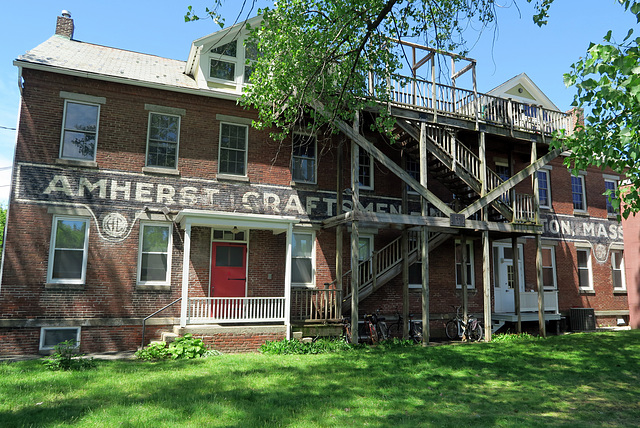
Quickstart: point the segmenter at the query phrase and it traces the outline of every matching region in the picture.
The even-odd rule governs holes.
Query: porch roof
[[[300,219],[290,216],[285,216],[258,214],[224,212],[208,210],[202,210],[186,209],[180,211],[177,215],[175,220],[183,229],[188,222],[193,226],[203,226],[210,227],[217,226],[233,228],[233,227],[253,229],[271,230],[275,234],[286,232],[289,226],[294,224],[299,223]]]

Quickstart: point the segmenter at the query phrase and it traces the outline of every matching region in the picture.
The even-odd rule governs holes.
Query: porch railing
[[[187,323],[222,323],[251,322],[276,322],[285,321],[285,297],[230,297],[222,298],[190,297],[188,303]]]
[[[538,294],[536,291],[520,292],[521,312],[538,312]],[[544,308],[545,312],[551,312],[558,313],[558,290],[553,290],[551,291],[544,291]]]
[[[513,207],[512,207],[514,215],[513,222],[518,223],[536,223],[536,214],[534,196],[530,194],[525,194],[515,193],[515,196],[513,200]]]
[[[291,317],[292,321],[302,321],[306,322],[313,321],[336,321],[342,318],[341,306],[340,305],[342,298],[341,290],[333,288],[293,288],[291,294]]]
[[[406,105],[421,109],[434,111],[438,114],[479,121],[521,131],[550,134],[563,129],[570,133],[569,124],[569,114],[543,108],[542,106],[524,103],[510,99],[474,92],[470,90],[437,83],[421,79],[397,75],[392,75],[387,81],[392,102],[399,105]]]

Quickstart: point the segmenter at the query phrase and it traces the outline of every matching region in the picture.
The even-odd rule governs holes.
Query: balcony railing
[[[524,103],[510,99],[479,93],[470,90],[405,76],[393,75],[386,81],[390,91],[391,102],[395,104],[434,112],[439,115],[454,117],[496,125],[513,130],[529,132],[550,134],[555,131],[565,130],[571,133],[569,114],[544,108],[538,105]],[[373,93],[372,97],[376,98],[378,94]]]
[[[520,292],[520,306],[521,312],[538,312],[538,294],[536,291]],[[551,291],[544,291],[544,311],[558,313],[558,290],[553,290]]]
[[[341,291],[334,288],[293,288],[291,296],[292,301],[291,306],[291,320],[296,321],[310,322],[317,321],[336,321],[342,319],[341,310]]]
[[[285,321],[285,297],[232,297],[222,298],[190,297],[188,303],[187,322],[191,324],[198,323],[207,323],[266,322],[281,322]]]

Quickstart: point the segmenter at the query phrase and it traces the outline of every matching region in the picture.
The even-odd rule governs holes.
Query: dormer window
[[[216,79],[231,81],[235,81],[236,60],[235,59],[237,55],[237,42],[235,40],[226,44],[212,48],[210,52],[214,55],[210,60],[210,77]]]

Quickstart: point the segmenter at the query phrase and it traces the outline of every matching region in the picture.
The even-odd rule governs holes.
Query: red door
[[[246,244],[242,244],[215,242],[212,245],[211,289],[211,297],[245,297],[246,287]]]

